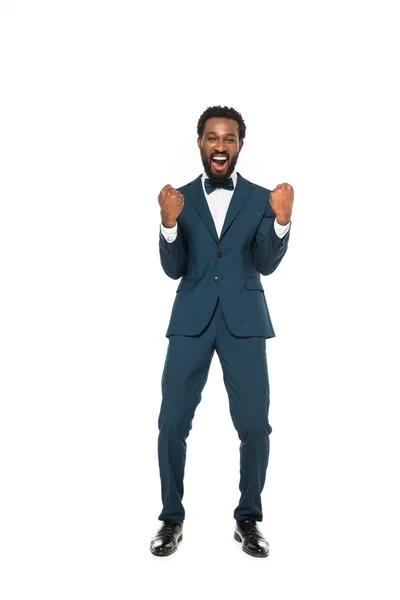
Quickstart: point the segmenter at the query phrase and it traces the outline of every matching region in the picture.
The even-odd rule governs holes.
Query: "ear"
[[[243,146],[244,140],[242,139],[239,144],[239,152],[240,152]]]
[[[197,144],[199,149],[201,149],[201,139],[199,136],[197,139]]]

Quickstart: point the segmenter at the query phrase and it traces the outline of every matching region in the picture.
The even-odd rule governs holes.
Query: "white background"
[[[8,1],[1,8],[0,45],[0,151],[1,419],[0,528],[1,599],[107,599],[201,597],[308,599],[398,598],[399,534],[399,407],[398,182],[399,158],[398,28],[394,16],[394,2],[182,2],[153,3],[82,1],[25,3]],[[178,281],[166,278],[159,261],[159,191],[167,182],[178,188],[202,173],[196,138],[197,119],[209,105],[233,105],[244,117],[248,131],[236,169],[246,178],[270,189],[283,181],[294,185],[295,200],[288,251],[275,274],[262,278],[276,336],[267,342],[271,395],[271,452],[263,498],[264,520],[259,526],[272,547],[268,560],[257,560],[243,553],[233,536],[233,511],[239,499],[239,440],[231,420],[220,365],[216,354],[188,441],[184,504],[186,511],[183,540],[174,556],[162,560],[149,553],[150,540],[160,525],[161,497],[157,457],[157,421],[161,398],[161,377],[168,341],[165,335]]]

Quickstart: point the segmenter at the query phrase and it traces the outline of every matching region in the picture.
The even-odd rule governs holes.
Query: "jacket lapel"
[[[194,192],[193,204],[200,216],[204,221],[212,236],[218,244],[219,240],[218,235],[215,226],[213,218],[211,214],[207,200],[205,196],[201,180],[201,174],[193,182],[195,187]]]
[[[244,204],[251,192],[253,187],[249,181],[245,179],[237,172],[237,180],[236,184],[227,212],[221,233],[220,239],[221,239]]]
[[[237,171],[237,182],[225,218],[220,238],[218,236],[215,226],[203,188],[201,181],[201,175],[193,181],[195,188],[194,201],[193,203],[198,213],[205,223],[216,242],[219,243],[223,236],[242,207],[250,194],[253,188],[250,182],[244,178]]]

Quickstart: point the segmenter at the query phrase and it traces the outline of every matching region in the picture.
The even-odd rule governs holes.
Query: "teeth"
[[[214,157],[213,160],[224,161],[228,160],[227,159],[226,157]]]

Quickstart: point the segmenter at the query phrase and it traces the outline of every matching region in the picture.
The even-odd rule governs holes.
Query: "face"
[[[243,145],[243,140],[239,141],[239,125],[235,120],[222,117],[215,117],[207,120],[204,126],[203,137],[198,137],[197,141],[200,152],[203,165],[208,178],[217,181],[222,181],[230,177],[235,168],[240,151]],[[219,161],[216,157],[220,157]]]

